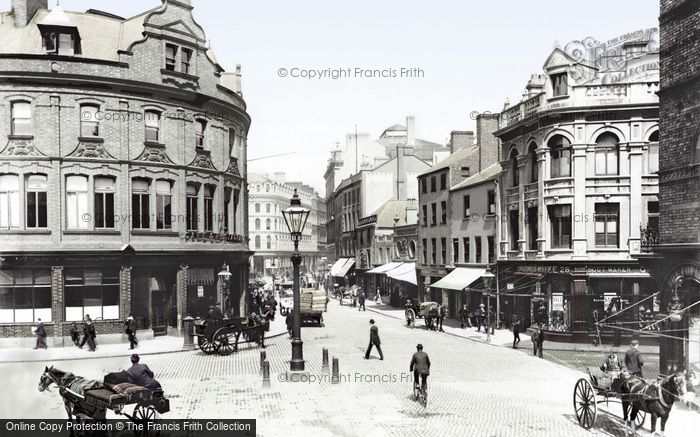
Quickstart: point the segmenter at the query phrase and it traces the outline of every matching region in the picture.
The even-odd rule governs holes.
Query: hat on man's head
[[[132,354],[131,357],[131,362],[134,363],[139,362],[140,358],[138,354]]]
[[[635,339],[631,341],[631,345],[633,346],[637,346],[639,345],[639,341]]]
[[[423,350],[421,349],[423,349],[423,345],[419,343],[420,344],[417,344],[416,348],[419,349]]]
[[[485,306],[483,303],[478,306],[482,307],[486,307]]]
[[[370,324],[374,324],[375,323],[374,319],[370,319],[369,322]]]

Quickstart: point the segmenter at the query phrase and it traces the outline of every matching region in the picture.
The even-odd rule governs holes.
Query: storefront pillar
[[[642,204],[642,188],[643,156],[643,148],[644,143],[629,143],[630,181],[630,210],[629,219],[630,223],[629,230],[629,249],[631,254],[639,254],[641,249],[640,242],[640,238],[642,222],[642,214],[638,212],[645,210]],[[639,131],[639,125],[635,123],[635,131]]]
[[[579,271],[574,274],[574,278],[572,282],[571,299],[571,324],[572,340],[577,341],[586,341],[588,336],[588,330],[590,318],[588,300],[588,293],[585,274],[585,267],[582,267],[582,272]]]
[[[182,320],[188,315],[187,304],[188,267],[186,264],[181,264],[177,273],[176,287],[177,299],[177,328],[179,333],[182,333]]]
[[[545,147],[536,149],[537,156],[538,174],[537,186],[538,194],[538,224],[537,247],[537,251],[536,258],[541,259],[545,259],[545,253],[544,255],[546,240],[545,235],[548,235],[548,229],[549,221],[547,215],[547,209],[544,200],[544,181],[546,173],[546,158],[549,148]]]
[[[525,185],[523,182],[527,176],[526,173],[527,155],[520,154],[517,159],[517,170],[520,177],[519,183],[518,200],[518,209],[519,213],[518,218],[519,237],[517,241],[517,247],[514,249],[518,251],[517,257],[521,259],[525,259],[525,253],[527,241],[526,240],[526,226],[527,210],[525,202]]]
[[[119,310],[121,319],[124,319],[130,315],[132,315],[132,305],[131,301],[132,287],[132,280],[131,276],[132,267],[128,265],[123,265],[120,270],[119,284],[120,288],[120,301],[119,299],[120,306]]]
[[[62,327],[64,319],[64,283],[63,266],[52,266],[51,271],[52,308],[53,336],[54,345],[62,345]]]
[[[573,229],[572,240],[573,258],[587,258],[587,247],[586,226],[588,221],[586,216],[588,213],[586,210],[586,194],[585,190],[586,184],[586,152],[587,144],[579,144],[572,145],[573,155],[573,160],[572,167],[574,178],[574,201],[572,207],[572,223]],[[580,141],[583,138],[576,138]]]

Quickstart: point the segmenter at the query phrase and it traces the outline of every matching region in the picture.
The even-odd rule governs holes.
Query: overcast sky
[[[237,63],[242,65],[244,94],[252,120],[248,141],[250,158],[294,151],[294,155],[251,162],[249,170],[260,172],[286,171],[289,179],[300,180],[313,185],[324,195],[323,177],[329,150],[357,125],[359,131],[378,137],[384,128],[396,123],[404,124],[406,115],[415,115],[417,137],[445,144],[451,130],[474,130],[475,124],[469,115],[473,111],[499,111],[507,98],[516,103],[530,75],[539,72],[556,40],[562,44],[591,36],[601,42],[638,29],[658,26],[659,0],[593,0],[581,1],[539,0],[477,1],[357,0],[342,2],[323,0],[270,1],[194,0],[194,17],[204,29],[219,62],[226,70],[234,70]],[[395,69],[399,76],[401,67],[423,69],[423,78],[370,78],[310,79],[289,77],[293,69]],[[61,0],[61,6],[67,10],[83,11],[92,7],[127,17],[162,3],[158,0],[127,0],[111,1]],[[0,10],[10,10],[10,0],[0,0]],[[287,69],[287,77],[280,77],[280,68]]]

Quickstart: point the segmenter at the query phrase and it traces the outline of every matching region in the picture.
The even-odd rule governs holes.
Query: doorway
[[[154,337],[159,336],[167,335],[168,315],[168,292],[161,290],[151,290],[151,307],[150,311],[151,327],[153,330]]]

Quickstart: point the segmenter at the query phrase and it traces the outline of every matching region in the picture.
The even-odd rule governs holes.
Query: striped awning
[[[214,270],[211,268],[188,268],[187,273],[188,285],[211,285],[215,283],[215,279]]]

